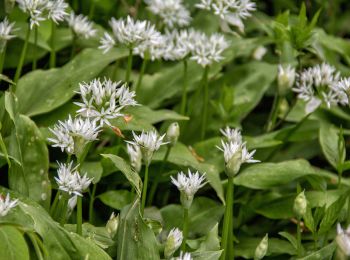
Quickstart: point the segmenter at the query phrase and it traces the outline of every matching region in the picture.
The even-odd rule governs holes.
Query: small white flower
[[[121,81],[115,82],[105,79],[103,82],[99,79],[95,79],[88,83],[80,83],[80,91],[78,92],[82,98],[82,102],[73,102],[81,108],[77,111],[81,116],[90,118],[98,121],[101,126],[105,124],[110,125],[112,124],[108,121],[110,120],[124,115],[121,112],[122,109],[128,106],[134,106],[138,104],[134,99],[136,95],[134,91],[130,91],[125,82],[122,86]]]
[[[29,14],[30,18],[30,28],[33,29],[35,25],[36,26],[40,26],[39,25],[40,22],[46,20],[45,13],[47,10],[48,1],[46,0],[16,0],[21,10],[26,13]]]
[[[237,128],[231,128],[228,126],[227,125],[225,129],[220,129],[220,131],[228,140],[228,141],[241,144],[243,143],[242,139],[241,130]]]
[[[67,19],[69,25],[74,32],[74,33],[80,37],[84,37],[86,39],[93,37],[96,33],[96,31],[97,30],[93,29],[93,23],[90,21],[89,21],[87,17],[81,14],[77,15],[76,15],[72,12],[68,18]]]
[[[68,14],[66,11],[67,7],[68,9],[68,4],[63,0],[50,0],[47,2],[48,18],[50,19],[56,23],[56,24],[59,22],[64,20],[64,19]]]
[[[141,150],[143,159],[146,165],[149,165],[151,161],[154,152],[158,150],[160,146],[166,144],[166,142],[162,142],[165,136],[165,134],[161,136],[160,137],[156,131],[144,132],[143,130],[140,135],[136,135],[135,132],[131,132],[133,133],[134,140],[132,141],[127,141],[127,143],[134,145],[138,145]]]
[[[217,148],[223,152],[225,161],[227,163],[234,157],[238,155],[241,160],[241,163],[255,163],[260,161],[258,160],[253,159],[253,155],[255,154],[255,150],[251,151],[253,152],[248,152],[248,150],[245,143],[241,143],[230,141],[225,143],[222,139],[221,144],[222,142],[222,147],[217,146]]]
[[[337,225],[337,232],[336,241],[338,246],[342,252],[343,253],[347,256],[350,256],[350,227],[349,227],[345,230],[344,231],[339,223]]]
[[[281,66],[283,65],[279,65],[278,68],[278,86],[281,93],[284,94],[290,89],[291,89],[294,84],[295,78],[295,68],[294,68],[289,65],[286,67]]]
[[[18,199],[12,200],[11,201],[10,196],[8,192],[5,199],[1,194],[0,197],[0,217],[2,217],[6,216],[11,209],[17,206],[18,202]]]
[[[148,9],[154,14],[160,16],[165,25],[171,28],[175,27],[177,25],[181,27],[189,25],[191,19],[190,12],[186,9],[181,0],[145,0],[146,4],[148,5]]]
[[[196,4],[195,3],[195,7],[200,8],[198,9],[211,10],[211,5],[212,7],[213,0],[201,0],[201,2]]]
[[[72,212],[76,206],[77,202],[77,195],[75,195],[71,197],[68,201],[68,208],[69,212]]]
[[[191,59],[194,60],[199,64],[204,67],[211,65],[212,63],[221,61],[223,58],[222,53],[229,45],[225,39],[224,36],[216,33],[213,34],[209,37],[202,33],[203,34],[198,34],[192,53]]]
[[[6,16],[5,19],[1,22],[0,23],[0,47],[3,42],[5,43],[9,40],[15,37],[14,35],[11,35],[11,33],[15,24],[14,22],[12,23],[10,23]],[[0,51],[1,53],[1,48]]]
[[[127,152],[129,156],[131,164],[131,165],[134,169],[136,172],[140,172],[142,164],[142,156],[141,151],[139,147],[139,146],[127,143]]]
[[[255,48],[254,52],[253,50],[252,56],[254,59],[259,61],[262,60],[262,59],[265,55],[267,53],[267,49],[263,46],[257,46],[259,47]]]
[[[184,252],[181,251],[179,257],[173,258],[171,259],[176,260],[191,260],[193,259],[190,253]]]
[[[181,231],[177,228],[173,228],[169,233],[165,245],[164,254],[167,259],[179,248],[181,244],[183,239],[183,235]]]
[[[98,133],[100,132],[100,127],[96,125],[96,122],[89,119],[75,118],[73,120],[69,114],[69,118],[65,121],[58,121],[58,123],[54,125],[53,129],[49,128],[49,129],[55,136],[55,138],[48,138],[49,141],[53,143],[52,147],[59,147],[63,151],[65,151],[70,154],[76,153],[78,149],[82,147],[76,147],[81,145],[83,146],[88,142],[92,141],[97,140]]]
[[[188,197],[193,196],[194,196],[197,191],[206,184],[205,179],[205,173],[201,175],[198,171],[194,173],[192,173],[189,169],[188,171],[188,176],[186,176],[183,172],[179,172],[176,180],[175,178],[171,176],[172,183],[177,187],[180,192],[184,192]]]
[[[111,35],[105,32],[103,37],[100,40],[101,46],[100,44],[99,49],[102,49],[104,54],[106,53],[113,48],[116,44],[115,40],[113,38]]]

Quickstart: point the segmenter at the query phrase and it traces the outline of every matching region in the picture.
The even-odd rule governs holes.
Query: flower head
[[[14,35],[11,35],[11,33],[13,30],[14,24],[16,23],[10,23],[7,18],[6,16],[5,19],[1,22],[0,23],[0,54],[2,51],[2,49],[4,45],[5,45],[7,41],[15,37]]]
[[[212,63],[221,61],[223,58],[222,54],[225,49],[229,46],[223,35],[215,33],[208,37],[203,33],[197,35],[197,38],[193,48],[192,53],[191,59],[196,61],[196,62],[204,67],[211,65]]]
[[[105,32],[103,37],[100,40],[101,45],[98,48],[103,50],[103,53],[106,53],[113,48],[116,44],[116,42],[113,37],[109,34]]]
[[[281,66],[283,65],[279,65],[278,68],[278,78],[277,76],[278,84],[278,88],[281,95],[285,95],[291,89],[294,84],[295,78],[295,68],[294,68],[289,65],[286,67]]]
[[[212,11],[215,15],[219,16],[221,20],[231,25],[238,27],[239,30],[243,32],[244,28],[243,20],[244,20],[251,16],[251,13],[257,9],[255,3],[250,0],[202,0],[197,4],[195,5],[197,8]]]
[[[190,12],[186,9],[181,0],[145,0],[146,4],[148,5],[148,9],[154,14],[160,16],[162,20],[167,27],[172,28],[176,26],[180,26],[181,27],[189,25],[191,19]]]
[[[140,148],[138,145],[130,144],[128,142],[127,147],[127,152],[130,158],[131,165],[136,172],[140,172],[142,164],[142,156]]]
[[[69,16],[67,20],[69,25],[76,35],[77,35],[86,39],[93,37],[96,33],[96,31],[97,30],[93,29],[93,23],[90,21],[89,21],[87,17],[81,14],[77,15],[75,15],[72,11]]]
[[[5,199],[4,197],[0,195],[0,217],[2,217],[6,216],[11,209],[17,206],[18,202],[18,199],[12,200],[11,201],[10,196],[11,195],[7,194]]]
[[[220,131],[224,137],[225,137],[229,140],[228,141],[236,143],[243,143],[242,139],[241,130],[237,128],[230,128],[229,126],[225,126],[227,127],[223,129],[220,129]]]
[[[154,152],[158,150],[160,146],[166,144],[166,142],[162,142],[165,136],[165,134],[161,136],[160,137],[156,131],[152,131],[148,132],[142,131],[141,135],[136,135],[135,132],[131,132],[133,133],[134,140],[132,141],[126,141],[130,144],[136,145],[140,148],[142,155],[144,161],[146,165],[149,165],[151,161]]]
[[[60,21],[63,21],[64,19],[68,14],[66,11],[67,7],[68,9],[68,4],[63,0],[50,0],[48,1],[47,2],[47,7],[46,7],[48,11],[48,18],[55,22],[56,24]]]
[[[169,233],[165,245],[164,254],[167,259],[171,257],[173,254],[180,246],[182,242],[183,238],[183,235],[181,231],[177,228],[173,228]]]
[[[313,67],[306,69],[297,76],[297,80],[296,87],[292,90],[298,94],[298,98],[303,100],[307,102],[305,112],[310,113],[319,107],[322,103],[326,104],[328,108],[335,105],[339,104],[344,105],[349,102],[344,94],[339,88],[335,87],[339,81],[340,77],[340,73],[336,71],[336,69],[328,64],[322,63],[321,65],[317,65]]]
[[[345,230],[344,231],[339,223],[337,225],[337,232],[336,241],[338,246],[342,253],[346,255],[346,256],[350,256],[350,226]]]
[[[88,83],[84,83],[86,82],[80,84],[80,91],[78,92],[82,98],[82,102],[74,102],[81,108],[77,111],[82,117],[87,117],[99,122],[101,126],[105,124],[110,125],[112,124],[108,120],[123,116],[121,110],[128,106],[134,106],[138,104],[134,99],[136,95],[134,91],[130,91],[126,84],[121,84],[121,81],[115,82],[105,79],[103,82],[99,79],[95,79]]]
[[[100,132],[100,127],[96,125],[96,122],[89,119],[77,118],[72,119],[70,115],[66,121],[58,121],[58,123],[54,125],[53,129],[49,128],[55,137],[53,138],[48,138],[49,141],[53,143],[52,147],[60,147],[62,151],[65,151],[70,154],[76,154],[80,152],[84,148],[85,144],[91,141],[97,140],[98,133]]]

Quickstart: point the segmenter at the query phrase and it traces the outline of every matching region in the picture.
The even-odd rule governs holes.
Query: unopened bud
[[[170,258],[180,246],[182,242],[183,238],[183,234],[182,233],[178,228],[175,228],[171,230],[167,238],[164,249],[164,255],[166,259]]]
[[[307,200],[305,196],[304,191],[300,193],[299,193],[295,199],[293,208],[294,212],[299,218],[303,217],[306,213],[307,209]]]
[[[348,259],[348,258],[350,255],[350,227],[349,227],[345,230],[344,231],[338,222],[337,227],[337,232],[336,241],[338,248],[338,253],[339,257],[336,259]]]
[[[259,260],[265,257],[266,254],[268,249],[268,234],[266,234],[257,247],[255,251],[255,255],[254,258],[255,260]]]
[[[106,225],[107,232],[108,232],[111,238],[113,238],[117,232],[119,221],[119,215],[115,216],[114,212],[113,212],[110,217]]]
[[[138,145],[127,144],[127,153],[129,154],[130,160],[131,165],[135,171],[139,173],[141,169],[142,165],[142,156],[141,151]]]
[[[256,48],[253,52],[252,57],[256,60],[261,60],[264,56],[266,54],[267,50],[264,46],[260,46]]]
[[[234,177],[239,172],[242,162],[242,152],[240,148],[226,163],[225,167],[226,169],[226,171],[225,171],[228,177]]]
[[[293,68],[289,65],[286,67],[285,68],[281,65],[279,65],[278,70],[278,87],[279,93],[281,96],[285,96],[292,87],[294,83],[295,79],[295,69]]]
[[[178,123],[177,122],[173,122],[175,123],[170,124],[167,130],[166,134],[166,138],[170,145],[173,146],[177,143],[180,133],[180,128]]]
[[[186,194],[186,192],[182,191],[181,191],[180,195],[180,199],[181,203],[184,208],[189,209],[191,206],[194,196],[192,195]]]

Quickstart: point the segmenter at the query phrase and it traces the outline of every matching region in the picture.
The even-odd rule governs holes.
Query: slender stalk
[[[128,83],[130,79],[130,77],[132,66],[133,52],[131,47],[129,50],[129,52],[127,65],[127,69],[125,77],[125,82],[127,82]]]
[[[33,246],[38,259],[39,260],[44,260],[44,258],[41,251],[37,241],[37,238],[33,233],[29,232],[31,233],[27,233],[29,238],[30,239]]]
[[[17,83],[20,77],[24,63],[27,52],[28,43],[31,29],[30,31],[29,24],[27,30],[24,44],[22,50],[18,65],[17,66],[17,67],[14,78],[14,83]],[[15,89],[15,86],[14,87]]]
[[[36,70],[37,66],[37,59],[36,54],[37,54],[36,52],[37,48],[38,44],[37,46],[38,34],[38,28],[36,25],[34,28],[34,40],[33,57],[32,70]]]
[[[55,43],[56,29],[56,25],[54,21],[52,21],[51,24],[51,34],[50,43],[51,47],[50,58],[50,68],[54,68],[56,65],[56,56]]]
[[[72,41],[72,45],[70,57],[72,59],[74,57],[76,50],[77,40],[77,36],[74,31],[72,31],[73,37]]]
[[[226,206],[224,216],[224,220],[222,234],[221,244],[221,248],[223,252],[220,259],[225,260],[228,252],[228,243],[229,233],[233,231],[230,230],[230,223],[232,220],[233,200],[233,177],[228,177],[228,181],[226,195]]]
[[[82,235],[82,197],[78,196],[77,199],[77,223],[76,232],[78,235]]]
[[[149,194],[147,202],[147,205],[152,205],[155,193],[157,189],[159,183],[159,179],[157,177],[152,184]],[[171,150],[172,146],[168,145],[170,146],[167,146],[167,150],[163,159],[160,169],[160,173],[161,175],[163,171],[168,158]]]
[[[137,95],[139,93],[142,82],[143,77],[147,64],[147,60],[148,59],[144,58],[142,63],[140,72],[136,86],[135,90]]]
[[[186,208],[183,208],[183,238],[181,246],[181,250],[184,251],[186,250],[186,242],[188,235],[188,211],[190,211]]]
[[[350,194],[348,194],[348,201],[347,216],[347,226],[349,226],[350,224]]]
[[[301,224],[300,226],[301,220],[299,216],[297,219],[297,253],[298,257],[301,257],[301,245],[302,247],[301,242]]]
[[[3,72],[4,65],[6,53],[7,45],[6,42],[1,52],[0,53],[0,74],[4,73]]]
[[[95,8],[96,4],[95,6],[95,0],[91,0],[90,3],[89,14],[88,16],[90,20],[92,20],[94,15]]]
[[[141,205],[141,214],[143,217],[144,210],[147,194],[148,178],[149,165],[146,164],[145,169],[145,173],[143,185],[142,197],[141,200],[142,198]]]
[[[50,209],[50,214],[52,217],[54,213],[55,213],[57,205],[59,200],[60,192],[61,191],[57,190],[55,197]]]
[[[92,223],[93,223],[94,219],[94,209],[93,207],[94,203],[96,190],[97,184],[96,182],[95,184],[93,184],[92,190],[90,198],[89,207],[89,222]]]
[[[68,205],[68,201],[67,196],[63,196],[61,199],[61,208],[59,214],[60,212],[60,225],[63,226],[64,226],[64,225],[66,221]]]
[[[276,122],[280,105],[281,101],[281,99],[278,93],[276,92],[274,99],[272,108],[266,128],[267,133],[268,132],[272,131],[275,127]]]
[[[73,0],[73,8],[76,13],[79,11],[79,0]]]
[[[117,60],[114,65],[113,71],[112,74],[112,79],[115,80],[116,80],[118,70],[119,66],[119,60]]]
[[[183,62],[183,88],[181,104],[181,108],[180,112],[182,115],[186,115],[187,97],[187,87],[188,83],[187,80],[187,76],[188,66],[187,59],[184,59]]]
[[[228,240],[227,253],[226,254],[228,259],[234,259],[234,255],[233,238],[233,210],[231,210],[230,213],[229,220],[230,218],[229,232],[228,236]],[[234,189],[234,186],[233,187]],[[233,202],[234,204],[234,201]]]
[[[201,125],[201,139],[202,141],[205,137],[206,127],[207,123],[208,111],[209,95],[208,82],[208,74],[209,68],[207,65],[204,70],[203,77],[203,81],[202,81],[204,88],[204,98],[203,103],[204,101],[203,108],[202,118]]]

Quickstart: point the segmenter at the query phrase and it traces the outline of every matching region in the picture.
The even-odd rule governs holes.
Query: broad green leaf
[[[335,242],[333,242],[325,246],[319,250],[315,252],[313,252],[302,258],[299,258],[299,260],[307,260],[324,259],[329,259],[327,260],[333,259],[334,250],[335,251],[337,246]]]
[[[220,257],[222,253],[222,250],[217,250],[219,251],[211,251],[195,252],[191,253],[192,259],[195,260],[218,260]]]
[[[110,190],[105,192],[98,196],[99,199],[106,205],[115,209],[119,210],[121,209],[132,202],[134,195],[130,191],[124,190]]]
[[[200,246],[198,250],[196,251],[200,252],[211,251],[215,251],[220,250],[220,240],[218,234],[218,222],[208,233],[200,244]]]
[[[298,247],[298,242],[295,236],[294,236],[287,232],[279,232],[278,234],[288,240],[294,248],[296,251]]]
[[[72,60],[63,67],[47,70],[37,70],[27,74],[19,80],[15,93],[18,99],[19,108],[20,112],[30,116],[37,115],[49,112],[62,105],[69,100],[75,95],[75,91],[79,88],[79,82],[88,81],[98,76],[99,73],[110,63],[126,56],[126,51],[122,50],[115,50],[104,56],[100,50],[90,49],[85,49]]]
[[[12,226],[2,225],[4,226],[0,226],[0,241],[1,241],[0,245],[1,259],[12,260],[30,260],[28,247],[22,233],[16,228]]]
[[[101,162],[83,162],[80,169],[83,174],[87,173],[87,174],[89,178],[93,178],[92,183],[95,184],[99,182],[101,178],[103,172],[103,168],[102,167]]]
[[[135,189],[138,195],[141,196],[142,182],[139,176],[131,167],[124,159],[118,156],[110,154],[101,154],[102,157],[110,159],[113,163],[115,167],[121,171],[130,183]]]
[[[49,161],[48,149],[47,148],[46,143],[43,139],[41,133],[32,120],[26,116],[20,115],[15,121],[15,128],[12,132],[9,143],[9,154],[18,160],[22,165],[13,164],[9,171],[9,184],[10,188],[15,190],[32,199],[47,208],[50,204],[51,190],[51,185],[48,177]]]
[[[158,246],[157,241],[153,232],[144,222],[140,215],[139,208],[139,200],[134,200],[136,201],[132,204],[122,209],[120,216],[120,222],[118,226],[117,237],[117,242],[118,248],[117,259],[120,260],[138,259],[141,260],[155,259],[160,259]]]

